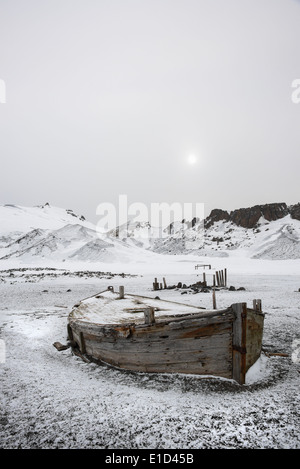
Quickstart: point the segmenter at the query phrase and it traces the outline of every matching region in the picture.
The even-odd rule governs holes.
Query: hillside
[[[205,220],[196,219],[173,223],[164,229],[162,237],[156,237],[154,229],[148,223],[147,227],[150,237],[145,237],[145,224],[137,223],[131,223],[127,230],[124,226],[117,232],[110,233],[111,238],[117,236],[128,244],[133,242],[146,249],[157,253],[173,255],[184,254],[193,254],[222,257],[232,255],[244,255],[248,257],[271,259],[291,259],[300,258],[300,203],[289,207],[284,203],[274,203],[238,209],[231,212],[215,208]],[[152,238],[151,233],[155,234]]]
[[[160,231],[158,227],[151,227],[148,221],[132,223],[100,236],[95,225],[85,220],[83,216],[76,215],[72,210],[53,207],[48,204],[42,206],[28,207],[9,205],[0,206],[0,260],[17,259],[24,262],[32,262],[38,259],[48,259],[60,261],[69,260],[88,262],[102,262],[127,261],[161,255],[181,255],[190,254],[222,257],[227,256],[243,256],[251,258],[274,259],[300,259],[300,204],[288,206],[284,203],[268,204],[239,209],[229,212],[219,209],[214,209],[205,220],[196,220],[176,222]]]

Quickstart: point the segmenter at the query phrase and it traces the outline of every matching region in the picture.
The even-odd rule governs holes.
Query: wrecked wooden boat
[[[124,287],[120,287],[119,292],[115,292],[112,286],[105,291],[83,300],[73,308],[68,317],[68,338],[75,353],[88,360],[130,371],[153,373],[179,373],[216,376],[235,380],[244,385],[246,372],[260,356],[261,352],[264,319],[260,300],[254,300],[253,308],[248,308],[246,303],[234,304],[225,309],[209,311],[199,307],[159,299],[124,293]]]

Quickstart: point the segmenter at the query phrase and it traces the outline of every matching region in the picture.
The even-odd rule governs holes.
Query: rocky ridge
[[[255,228],[261,217],[268,221],[274,221],[282,218],[290,214],[291,218],[294,219],[300,220],[300,203],[289,206],[285,203],[270,203],[272,204],[257,205],[247,208],[242,208],[229,212],[225,210],[217,209],[212,210],[209,216],[205,220],[205,228],[211,227],[215,222],[222,221],[231,221],[236,225],[245,228]]]

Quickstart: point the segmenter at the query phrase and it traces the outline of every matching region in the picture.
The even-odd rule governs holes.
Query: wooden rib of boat
[[[181,373],[201,375],[211,375],[235,380],[244,385],[246,372],[259,358],[261,351],[264,317],[260,305],[260,300],[254,300],[253,308],[248,308],[246,303],[234,304],[225,309],[208,311],[202,308],[159,299],[124,293],[124,288],[120,286],[120,292],[115,292],[112,286],[105,291],[86,299],[75,305],[68,318],[68,337],[73,350],[89,360],[114,366],[121,369],[140,372],[165,373]]]

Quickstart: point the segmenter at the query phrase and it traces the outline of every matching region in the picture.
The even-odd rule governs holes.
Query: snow
[[[94,229],[94,225],[91,223],[84,220],[79,217],[70,209],[65,209],[58,207],[52,207],[47,202],[44,206],[27,207],[16,205],[0,205],[0,213],[1,227],[0,232],[2,235],[12,233],[14,232],[25,233],[37,228],[44,229],[58,229],[63,227],[68,224],[75,224],[79,223],[84,226]]]
[[[198,221],[192,226],[188,223],[174,223],[170,235],[165,228],[163,237],[157,237],[159,229],[150,227],[148,223],[134,223],[119,230],[120,237],[115,237],[115,231],[105,234],[100,234],[96,226],[77,216],[73,211],[45,205],[40,207],[0,206],[0,259],[15,259],[19,262],[35,264],[43,259],[60,261],[119,263],[130,262],[133,257],[135,262],[154,261],[158,260],[160,254],[171,256],[183,256],[224,258],[241,257],[249,259],[294,260],[300,259],[300,221],[292,218],[288,215],[280,219],[270,222],[261,217],[255,229],[248,229],[235,225],[231,222],[220,221],[203,231],[203,221]]]
[[[239,249],[226,250],[226,258],[216,255],[216,249],[207,250],[205,255],[185,254],[165,255],[112,241],[114,248],[107,248],[105,256],[91,260],[93,248],[86,257],[65,257],[51,253],[42,257],[31,253],[24,257],[13,256],[0,260],[0,382],[0,442],[3,449],[25,448],[64,449],[208,449],[269,448],[300,449],[299,429],[300,327],[300,260],[296,257],[287,259],[252,257],[249,252],[241,241],[246,231],[238,230],[231,234],[241,242]],[[180,290],[151,291],[155,276],[160,283],[165,276],[168,285],[180,282],[190,285],[201,279],[204,271],[210,283],[213,271],[227,267],[229,285],[246,288],[238,291],[220,290],[216,294],[217,308],[222,309],[233,303],[246,302],[252,306],[252,299],[261,299],[265,318],[262,355],[247,373],[245,385],[241,386],[234,381],[208,376],[132,373],[84,362],[69,349],[59,352],[53,346],[53,342],[67,343],[67,317],[75,304],[113,286],[116,292],[122,284],[125,288],[125,294],[136,294],[154,298],[158,293],[160,298],[210,310],[212,306],[211,293],[182,294]],[[15,231],[25,235],[34,229],[54,231],[73,224],[74,229],[66,228],[60,239],[61,255],[64,251],[63,243],[68,239],[78,244],[83,233],[76,224],[92,230],[85,222],[63,210],[46,208],[21,209],[20,230],[7,214],[8,210],[15,215],[20,209],[6,207],[0,214],[1,225],[2,249],[8,252],[4,239],[16,240]],[[263,232],[253,234],[252,240],[271,233],[276,243],[286,221],[276,224],[263,225],[273,233]],[[211,271],[207,268],[195,270],[195,264],[211,264]],[[37,213],[44,213],[45,217],[38,217]]]
[[[299,448],[299,362],[284,357],[263,355],[247,374],[246,386],[239,386],[234,381],[210,377],[182,375],[131,373],[84,362],[67,350],[59,352],[52,345],[56,340],[66,344],[67,315],[78,301],[106,289],[108,285],[125,286],[125,291],[153,297],[158,293],[151,290],[153,275],[148,273],[137,277],[116,277],[95,278],[89,275],[77,276],[65,270],[48,272],[48,276],[33,277],[42,271],[27,271],[28,276],[21,276],[21,272],[15,271],[13,276],[3,274],[4,281],[0,282],[1,302],[1,337],[6,346],[6,361],[0,365],[1,381],[1,422],[0,439],[2,448],[132,448],[159,449],[244,448]],[[299,325],[299,276],[273,274],[281,266],[274,260],[273,273],[257,275],[247,271],[246,267],[238,273],[230,273],[230,282],[234,285],[243,285],[247,290],[231,292],[225,290],[217,292],[218,307],[222,308],[234,302],[251,302],[253,298],[261,298],[266,313],[263,346],[268,351],[291,353],[300,336]],[[159,293],[161,298],[193,305],[211,308],[211,294],[181,295],[179,291],[162,289]],[[180,281],[192,283],[198,275],[193,271],[180,274],[168,274],[166,279],[170,284]]]
[[[158,319],[162,316],[172,316],[175,314],[200,313],[204,311],[199,308],[190,305],[186,305],[172,301],[173,302],[152,298],[125,294],[123,300],[118,302],[119,292],[105,291],[92,297],[85,299],[77,306],[72,311],[71,316],[72,318],[99,324],[116,324],[124,322],[129,323],[133,323],[144,322],[144,312],[145,308],[152,307],[155,311],[155,318]]]

